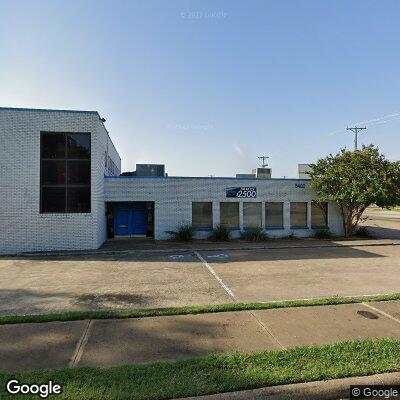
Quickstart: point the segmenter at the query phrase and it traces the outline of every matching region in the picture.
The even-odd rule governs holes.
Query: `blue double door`
[[[147,228],[147,210],[146,203],[136,203],[138,204],[116,205],[114,207],[114,228],[115,236],[145,236]]]

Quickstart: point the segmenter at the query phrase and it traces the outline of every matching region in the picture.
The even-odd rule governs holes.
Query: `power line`
[[[358,132],[362,131],[363,130],[368,129],[365,127],[360,127],[354,126],[356,127],[347,127],[346,129],[353,132],[355,134],[354,143],[355,151],[359,150],[358,149]]]

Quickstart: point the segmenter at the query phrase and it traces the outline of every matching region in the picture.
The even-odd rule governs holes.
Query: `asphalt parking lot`
[[[356,245],[330,247],[304,247],[265,249],[197,251],[189,250],[185,251],[103,252],[88,254],[71,254],[0,258],[0,313],[5,315],[32,314],[67,311],[165,307],[243,302],[255,302],[320,297],[338,295],[360,295],[393,293],[400,290],[400,245]]]

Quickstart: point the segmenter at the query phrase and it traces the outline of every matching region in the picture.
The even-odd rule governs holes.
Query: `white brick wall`
[[[104,196],[104,154],[109,138],[97,112],[81,112],[46,110],[27,110],[0,108],[0,253],[14,253],[18,252],[69,249],[89,249],[99,247],[106,238]],[[79,132],[90,132],[92,141],[91,184],[91,213],[83,214],[39,214],[40,184],[40,131]],[[114,161],[120,168],[120,158],[113,152]]]
[[[175,230],[180,224],[191,224],[192,214],[192,201],[213,201],[213,226],[219,225],[219,202],[240,201],[252,201],[257,202],[280,201],[284,202],[284,230],[267,230],[270,236],[284,236],[291,232],[298,236],[309,236],[313,234],[313,229],[290,229],[290,202],[308,202],[308,226],[311,226],[311,202],[315,196],[309,188],[309,182],[296,180],[269,180],[222,178],[182,178],[178,177],[160,178],[120,177],[105,179],[105,198],[106,202],[129,201],[155,201],[155,239],[166,239],[170,236],[164,231]],[[242,199],[226,198],[226,187],[257,186],[257,199]],[[331,232],[336,235],[342,235],[342,228],[339,208],[334,204],[330,202],[328,212],[328,222]],[[197,238],[204,237],[210,233],[198,231]],[[240,218],[241,228],[243,228],[242,207],[240,204]],[[295,183],[304,183],[306,188],[297,188]],[[233,233],[235,237],[239,235],[239,231]],[[263,223],[265,208],[263,203]]]

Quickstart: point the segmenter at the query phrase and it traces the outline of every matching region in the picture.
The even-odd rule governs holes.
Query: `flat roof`
[[[120,176],[109,176],[105,175],[104,178],[107,179],[158,179],[162,180],[171,179],[196,179],[219,180],[229,180],[252,181],[260,182],[277,181],[296,181],[309,182],[311,179],[293,178],[269,178],[265,179],[261,178],[235,177],[212,177],[208,176],[204,177],[195,176],[126,176],[128,175]]]
[[[100,118],[100,114],[96,111],[84,110],[75,110],[55,109],[49,109],[33,108],[29,108],[9,107],[0,107],[0,110],[13,111],[19,111],[40,112],[53,112],[74,113],[80,113],[97,114]]]

